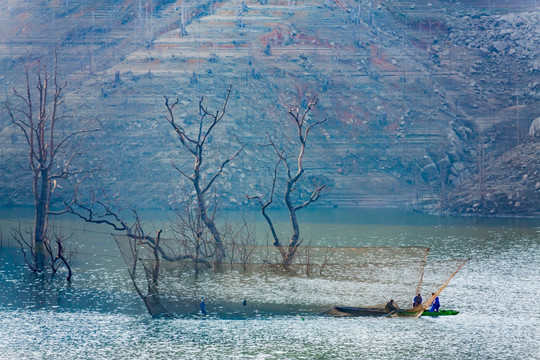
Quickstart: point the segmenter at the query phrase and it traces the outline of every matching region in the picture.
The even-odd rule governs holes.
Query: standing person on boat
[[[419,292],[414,298],[413,301],[413,307],[416,307],[422,304],[422,298]]]
[[[440,305],[439,298],[437,295],[432,303],[431,307],[430,312],[439,312]],[[436,293],[432,293],[432,298],[435,294]]]

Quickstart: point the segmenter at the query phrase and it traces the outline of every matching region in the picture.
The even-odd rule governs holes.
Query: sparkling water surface
[[[94,227],[69,219],[58,223],[66,233],[73,233],[72,241],[78,243],[74,281],[69,286],[60,278],[51,281],[37,278],[26,270],[9,234],[17,218],[31,219],[27,212],[1,211],[2,245],[0,256],[0,359],[540,359],[539,309],[540,305],[540,221],[536,219],[493,219],[434,217],[389,210],[310,209],[302,214],[304,236],[316,245],[353,246],[430,246],[430,259],[472,258],[440,296],[442,308],[460,310],[459,315],[435,318],[334,318],[317,315],[263,316],[245,319],[223,319],[217,312],[205,319],[190,314],[176,319],[152,319],[135,293],[117,248],[107,228]],[[153,221],[162,215],[155,213]]]

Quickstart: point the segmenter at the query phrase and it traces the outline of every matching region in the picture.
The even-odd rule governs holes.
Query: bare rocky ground
[[[318,94],[320,100],[313,117],[329,119],[325,126],[313,132],[306,160],[311,182],[326,182],[330,189],[321,200],[321,206],[399,206],[458,213],[538,215],[538,192],[523,191],[510,195],[509,191],[524,179],[505,175],[500,164],[537,164],[538,148],[526,135],[534,118],[540,117],[539,14],[534,1],[511,2],[397,1],[265,1],[184,2],[180,1],[84,1],[64,0],[34,4],[9,1],[0,11],[2,31],[9,35],[1,44],[2,87],[20,83],[19,64],[14,59],[27,51],[42,55],[56,48],[70,82],[65,104],[82,119],[98,118],[105,129],[90,140],[91,148],[82,160],[101,164],[104,170],[93,182],[126,206],[167,208],[182,196],[184,185],[169,162],[188,166],[164,120],[164,95],[181,97],[178,115],[188,128],[198,120],[197,103],[203,95],[208,106],[218,109],[230,82],[233,88],[225,125],[210,143],[222,157],[247,143],[246,151],[229,168],[219,190],[223,206],[235,207],[246,203],[245,194],[265,193],[274,157],[262,145],[268,132],[288,144],[293,136],[287,110],[294,102],[305,102],[310,95]],[[24,164],[23,140],[9,124],[3,113],[1,130],[0,197],[2,205],[29,204],[29,188],[17,164]],[[473,189],[482,162],[485,196],[475,197]],[[537,175],[527,173],[527,185]],[[478,199],[486,199],[488,206],[478,205]]]
[[[476,175],[465,181],[458,191],[453,192],[449,195],[446,203],[442,202],[441,210],[452,213],[464,214],[536,216],[540,215],[540,156],[540,141],[536,139],[522,144],[507,152],[486,168],[484,177]]]

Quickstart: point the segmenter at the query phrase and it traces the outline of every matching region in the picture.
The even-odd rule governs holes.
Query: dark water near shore
[[[314,245],[353,246],[429,246],[431,259],[472,258],[440,296],[442,307],[460,310],[459,316],[412,319],[386,318],[364,318],[342,319],[319,316],[265,316],[241,320],[224,319],[216,315],[204,320],[194,315],[172,320],[152,319],[133,290],[119,252],[108,228],[91,226],[75,220],[65,219],[55,223],[78,244],[72,285],[68,285],[59,278],[52,281],[40,279],[28,273],[8,234],[21,218],[23,227],[32,217],[26,210],[1,210],[0,215],[3,238],[0,254],[0,359],[356,359],[538,359],[540,351],[539,313],[540,297],[540,221],[536,219],[492,219],[435,217],[390,210],[310,209],[302,214],[304,236]],[[150,212],[141,215],[150,221],[165,221],[163,214]],[[238,213],[225,213],[226,217],[236,217]]]

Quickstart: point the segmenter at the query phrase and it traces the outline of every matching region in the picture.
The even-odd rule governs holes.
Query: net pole
[[[427,265],[427,260],[430,249],[429,247],[427,248],[426,248],[424,257],[420,273],[419,282],[416,289],[416,293],[414,294],[419,294],[421,291],[422,283],[426,265]]]
[[[420,317],[425,310],[445,288],[449,283],[451,280],[461,269],[468,261],[469,260],[463,260],[456,270],[454,272],[447,280],[443,285],[443,286],[436,291],[428,300],[421,305],[420,304],[419,310],[415,312],[414,318],[416,318]]]

